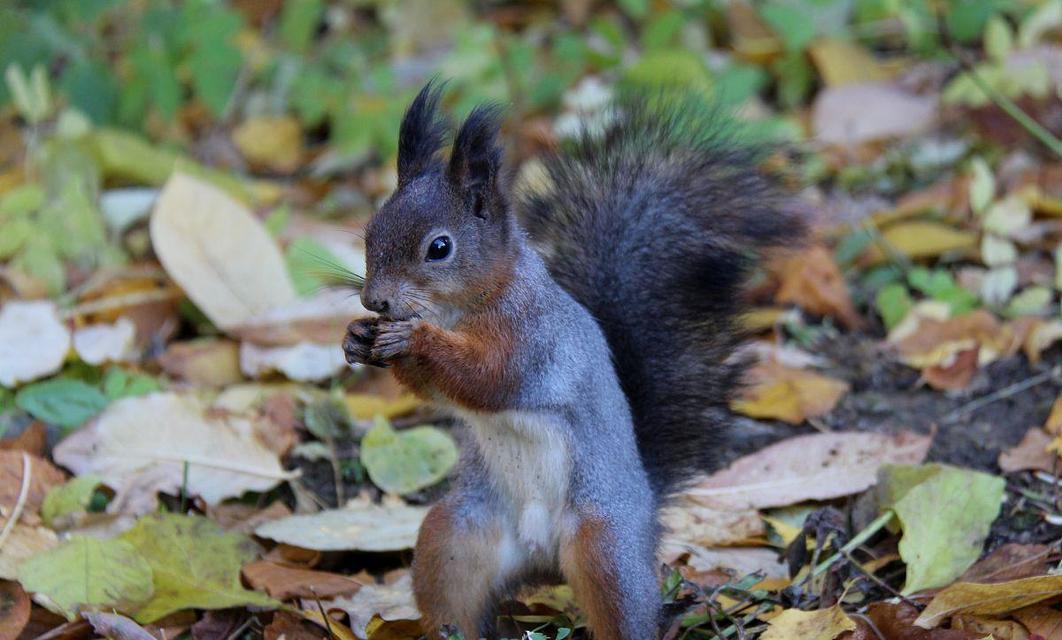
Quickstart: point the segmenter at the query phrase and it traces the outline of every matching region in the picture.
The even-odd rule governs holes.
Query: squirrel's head
[[[436,113],[441,90],[431,82],[422,89],[408,109],[400,127],[398,159],[398,188],[371,220],[366,231],[367,276],[360,296],[365,307],[387,317],[399,319],[417,316],[439,318],[469,309],[503,287],[511,271],[517,233],[504,190],[501,173],[502,152],[497,143],[499,109],[495,106],[481,106],[472,111],[455,136],[449,161],[444,163],[438,156],[448,130]]]

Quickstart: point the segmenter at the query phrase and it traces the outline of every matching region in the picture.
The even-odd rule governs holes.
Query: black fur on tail
[[[654,98],[619,102],[612,122],[601,135],[585,135],[573,148],[544,159],[550,185],[543,193],[523,194],[519,202],[520,215],[555,279],[596,317],[607,337],[621,382],[630,402],[643,460],[658,496],[672,493],[696,473],[713,468],[718,447],[725,446],[729,399],[738,384],[742,366],[728,360],[740,340],[736,319],[742,310],[741,291],[761,249],[798,242],[805,232],[804,221],[783,206],[784,198],[772,179],[758,169],[762,155],[757,148],[736,142],[724,115],[695,97]]]

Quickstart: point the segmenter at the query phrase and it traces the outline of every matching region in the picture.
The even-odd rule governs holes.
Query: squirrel
[[[498,139],[502,110],[493,104],[477,106],[455,133],[448,162],[439,157],[449,131],[438,112],[441,88],[431,81],[417,94],[400,124],[396,190],[367,224],[363,305],[379,316],[352,321],[342,344],[348,362],[390,367],[398,380],[422,397],[450,410],[472,434],[450,492],[430,509],[419,530],[412,567],[415,598],[429,634],[456,628],[468,640],[493,635],[498,601],[521,586],[556,580],[570,583],[593,637],[603,640],[643,640],[659,636],[662,601],[656,556],[659,508],[697,472],[708,468],[727,440],[728,404],[743,367],[731,356],[741,339],[736,318],[742,310],[740,291],[755,266],[757,250],[789,244],[804,234],[804,222],[786,207],[776,181],[759,169],[758,153],[720,133],[715,109],[698,100],[626,100],[600,135],[584,134],[570,150],[550,152],[543,161],[548,186],[534,193],[514,193]]]

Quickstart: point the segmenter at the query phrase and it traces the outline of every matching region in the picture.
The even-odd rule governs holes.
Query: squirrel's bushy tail
[[[762,154],[754,147],[738,143],[719,110],[696,97],[619,101],[612,121],[600,135],[586,134],[574,147],[545,158],[548,188],[519,198],[522,219],[556,280],[597,318],[610,344],[617,371],[632,408],[640,451],[657,494],[669,495],[696,472],[711,469],[719,446],[725,446],[729,403],[742,369],[729,358],[740,339],[735,317],[742,311],[741,292],[760,249],[798,241],[804,231],[804,221],[783,206],[784,200],[770,178],[758,169]]]

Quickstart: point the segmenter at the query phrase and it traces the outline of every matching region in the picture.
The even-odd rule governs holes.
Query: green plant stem
[[[868,540],[888,524],[894,516],[894,512],[890,509],[883,513],[855,536],[837,552],[832,555],[824,561],[813,568],[809,574],[809,578],[814,578],[828,570],[833,564],[844,557],[844,555],[850,553]]]

